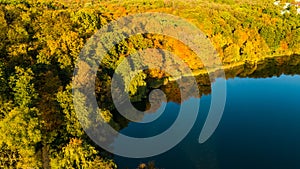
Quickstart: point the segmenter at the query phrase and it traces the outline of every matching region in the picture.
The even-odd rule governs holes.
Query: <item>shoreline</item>
[[[174,77],[165,77],[163,78],[164,83],[163,85],[167,84],[169,82],[173,82],[184,77],[198,76],[208,74],[216,73],[217,71],[224,70],[224,71],[230,69],[247,64],[256,65],[257,63],[266,59],[273,58],[284,57],[288,57],[296,55],[300,55],[298,54],[292,54],[290,55],[286,55],[270,56],[266,56],[260,59],[252,60],[247,60],[231,63],[215,67],[211,68],[193,70],[191,73],[192,74],[184,74],[180,76]]]

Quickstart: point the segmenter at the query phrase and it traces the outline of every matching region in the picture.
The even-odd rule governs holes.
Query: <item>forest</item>
[[[296,9],[292,8],[290,13],[281,14],[281,8],[274,6],[272,0],[198,0],[182,1],[160,0],[118,0],[114,1],[98,0],[0,0],[0,168],[95,168],[99,169],[118,168],[113,159],[113,155],[101,149],[87,136],[79,123],[74,110],[72,90],[72,78],[76,61],[81,50],[89,38],[105,25],[110,22],[126,15],[145,12],[160,12],[172,14],[184,18],[197,26],[209,39],[217,51],[224,66],[232,67],[245,64],[254,65],[265,59],[281,56],[295,56],[300,54],[300,15],[296,15]],[[160,35],[148,34],[139,34],[123,40],[120,44],[115,45],[110,51],[98,73],[95,90],[100,108],[106,111],[105,117],[116,130],[126,126],[126,121],[117,119],[111,96],[109,97],[110,85],[113,74],[119,60],[139,50],[149,48],[166,49],[176,54],[194,71],[203,69],[203,65],[194,52],[177,40]],[[173,83],[168,83],[169,87],[164,87],[166,74],[157,70],[148,70],[141,73],[131,85],[129,93],[133,101],[141,101],[147,99],[146,94],[152,88],[163,87],[168,94],[170,89],[176,88]],[[210,93],[209,82],[199,82],[204,85],[206,95]],[[145,84],[149,85],[148,89],[142,88]],[[172,97],[174,102],[180,102],[175,99],[178,97]]]

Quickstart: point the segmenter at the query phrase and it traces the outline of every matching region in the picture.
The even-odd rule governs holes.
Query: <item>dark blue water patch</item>
[[[300,168],[300,109],[299,105],[300,89],[300,80],[299,76],[282,76],[268,79],[235,79],[227,81],[228,91],[226,109],[221,123],[217,132],[215,133],[217,137],[220,168],[243,168],[247,169],[254,168],[266,168],[270,169],[281,168]]]
[[[124,128],[119,132],[121,133],[128,136],[139,138],[151,137],[161,133],[169,128],[177,118],[180,107],[180,105],[176,103],[170,102],[168,103],[164,103],[162,104],[166,104],[165,112],[162,113],[161,116],[152,122],[148,123],[139,123],[133,122],[129,123],[128,127]],[[144,118],[147,118],[147,116],[152,116],[155,112],[151,114],[146,114]]]
[[[284,76],[263,79],[241,78],[229,79],[227,82],[227,98],[226,105],[222,119],[217,129],[214,134],[208,141],[203,144],[198,144],[198,138],[202,128],[208,112],[211,100],[210,95],[202,97],[198,117],[194,126],[188,135],[182,142],[172,149],[158,156],[141,159],[132,159],[115,156],[115,160],[120,168],[128,168],[132,169],[137,168],[138,164],[150,161],[154,161],[158,168],[173,169],[250,169],[295,169],[300,168],[300,81],[300,76]],[[161,117],[152,123],[155,127],[146,126],[151,130],[142,129],[135,124],[130,124],[123,132],[127,134],[134,134],[135,136],[146,137],[153,134],[157,134],[162,132],[172,124],[177,116],[175,112],[179,110],[180,105],[173,103],[167,103],[167,109]]]
[[[131,168],[129,169],[137,168],[137,165],[141,163],[145,163],[153,161],[161,168],[176,168],[183,165],[188,168],[195,168],[195,162],[205,161],[206,152],[210,152],[210,147],[206,144],[201,146],[198,142],[198,138],[208,112],[210,103],[210,96],[205,96],[201,98],[200,107],[197,119],[195,124],[189,134],[185,137],[183,141],[172,149],[160,155],[153,157],[149,158],[137,159],[133,159],[116,156],[115,159],[117,163],[120,168]],[[177,103],[169,102],[166,108],[166,112],[163,113],[160,118],[152,123],[159,127],[160,126],[169,127],[173,124],[169,121],[174,121],[178,114],[180,107]],[[153,130],[141,130],[136,125],[146,125],[134,123],[128,126],[125,130],[127,134],[136,135],[142,136],[149,135],[149,133],[153,134]],[[188,104],[189,102],[194,103],[195,98],[192,98],[186,101]],[[185,162],[185,164],[178,165],[177,161],[178,162]],[[189,156],[193,154],[199,154],[196,156]],[[178,161],[175,159],[180,158]],[[159,131],[164,132],[160,129]],[[172,112],[177,112],[175,114]],[[140,132],[135,131],[140,130]]]

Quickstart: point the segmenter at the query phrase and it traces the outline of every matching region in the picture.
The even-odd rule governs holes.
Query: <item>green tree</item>
[[[10,77],[10,86],[13,92],[14,97],[14,101],[15,107],[6,110],[4,117],[0,122],[0,141],[1,149],[10,149],[8,150],[15,153],[12,154],[18,154],[19,158],[14,160],[17,163],[8,163],[8,165],[15,165],[8,167],[27,168],[31,167],[35,168],[41,166],[41,162],[38,156],[37,151],[38,146],[41,140],[41,136],[40,125],[38,117],[38,109],[33,106],[34,100],[37,96],[34,87],[32,83],[33,75],[32,71],[29,69],[26,70],[17,66],[15,69],[16,74]]]
[[[51,159],[51,168],[64,169],[86,169],[84,168],[91,169],[113,169],[117,167],[111,160],[107,160],[103,159],[99,156],[98,155],[98,151],[92,146],[82,141],[83,140],[72,138],[74,139],[71,139],[68,145],[62,148],[62,149],[55,157]]]

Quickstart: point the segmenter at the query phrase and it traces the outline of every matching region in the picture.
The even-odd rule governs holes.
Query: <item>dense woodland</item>
[[[293,62],[299,63],[300,45],[300,15],[296,15],[296,9],[292,9],[290,14],[280,15],[281,8],[274,6],[272,0],[255,0],[251,1],[239,0],[192,0],[188,2],[184,1],[158,0],[149,1],[145,0],[106,1],[88,0],[73,1],[69,0],[0,0],[0,168],[114,168],[118,168],[112,160],[112,155],[102,150],[89,139],[82,129],[74,111],[72,96],[72,79],[75,63],[81,50],[88,38],[104,25],[125,15],[148,11],[168,13],[182,17],[195,24],[205,33],[217,50],[224,65],[233,65],[237,63],[246,63],[255,65],[263,59],[278,56],[286,56],[293,55]],[[116,45],[103,62],[103,66],[96,81],[99,106],[108,113],[107,117],[117,129],[126,126],[126,120],[117,120],[114,114],[114,107],[108,93],[113,72],[120,58],[125,57],[140,49],[153,48],[166,49],[176,54],[194,70],[202,69],[203,65],[191,50],[183,44],[175,39],[158,35],[146,34],[133,36]],[[145,88],[139,88],[140,84],[148,83],[153,86],[160,87],[160,81],[166,74],[156,70],[148,70],[138,77],[130,91],[132,97],[142,96],[135,100],[144,99]],[[198,79],[198,83],[205,87],[203,94],[210,94],[210,83],[204,80]],[[176,95],[176,85],[170,83],[163,87],[165,91]],[[178,97],[171,97],[170,101],[180,102],[175,99]],[[236,72],[232,75],[244,76]],[[248,76],[253,69],[248,69]]]

